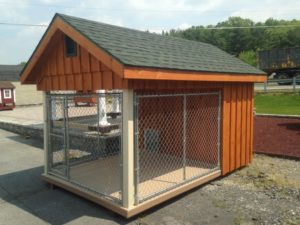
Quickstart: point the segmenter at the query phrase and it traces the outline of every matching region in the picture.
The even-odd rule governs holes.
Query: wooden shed
[[[153,34],[60,14],[56,14],[21,75],[22,84],[36,84],[38,89],[44,92],[45,132],[45,169],[43,178],[50,183],[68,190],[110,209],[126,217],[130,217],[177,195],[251,163],[253,148],[253,88],[255,82],[263,82],[267,79],[263,72],[242,62],[238,59],[209,44]]]
[[[13,110],[11,109],[15,108],[15,98],[16,100],[15,91],[15,87],[11,82],[5,81],[0,81],[0,110]]]

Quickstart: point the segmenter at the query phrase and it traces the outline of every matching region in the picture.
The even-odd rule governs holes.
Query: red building
[[[11,82],[5,81],[0,81],[0,110],[13,109],[15,106],[16,99],[15,92],[15,87]]]

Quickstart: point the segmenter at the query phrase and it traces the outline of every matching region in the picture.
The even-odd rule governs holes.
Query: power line
[[[205,30],[225,30],[244,29],[254,29],[273,28],[285,28],[300,27],[300,24],[296,25],[277,25],[269,26],[265,25],[259,26],[253,26],[227,27],[204,27],[194,26],[198,29]],[[42,24],[19,23],[1,22],[0,21],[0,25],[9,26],[16,26],[35,27],[48,27],[48,25]],[[169,30],[171,29],[155,28],[149,28],[147,29],[154,30]]]
[[[201,9],[171,9],[167,10],[153,9],[134,9],[114,8],[93,7],[89,7],[82,5],[80,7],[85,10],[94,10],[115,11],[134,12],[138,11],[149,12],[166,13],[193,12],[203,12],[203,10]],[[71,9],[75,9],[79,6],[61,5],[50,4],[44,5],[46,4],[32,3],[27,4],[29,3],[24,4],[20,2],[22,5],[29,6],[37,7],[52,8]],[[216,14],[224,12],[230,12],[235,10],[233,9],[228,9],[224,10],[220,10],[213,12],[208,12],[211,14]],[[280,14],[284,14],[291,13],[288,11],[299,11],[300,9],[295,7],[294,8],[284,9],[287,13],[282,13]],[[256,9],[254,10],[247,9],[243,11],[250,12],[255,12],[253,13],[260,12],[262,13],[266,11],[264,10],[258,10]],[[14,5],[19,2],[6,2],[1,1],[0,4],[5,5]]]
[[[35,27],[48,27],[48,25],[38,24],[34,24],[18,23],[12,23],[0,22],[0,25],[11,26],[20,26]]]

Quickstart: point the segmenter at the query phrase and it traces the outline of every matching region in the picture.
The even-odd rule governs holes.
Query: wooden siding
[[[77,43],[77,56],[73,57],[65,57],[64,34],[59,31],[55,33],[53,40],[56,40],[55,45],[50,47],[45,50],[40,68],[35,72],[39,78],[37,84],[38,90],[50,91],[51,90],[74,90],[87,92],[102,89],[121,89],[127,87],[127,81],[126,81],[107,67],[84,48]]]
[[[173,93],[193,91],[207,91],[222,90],[222,106],[221,147],[221,164],[222,174],[224,175],[236,169],[247,165],[252,161],[253,145],[253,87],[254,89],[253,83],[231,83],[211,82],[171,81],[137,80],[129,80],[129,88],[135,89],[137,91],[145,93],[157,93],[157,91],[165,91],[169,92],[173,90]]]
[[[223,175],[243,166],[248,165],[252,161],[253,145],[253,83],[238,84],[234,83],[224,85],[223,92],[223,103],[222,142],[222,173]]]

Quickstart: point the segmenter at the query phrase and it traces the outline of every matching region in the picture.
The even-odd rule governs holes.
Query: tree
[[[239,54],[239,58],[243,61],[251,65],[256,67],[257,66],[256,53],[254,50],[251,50],[247,51],[243,51]]]
[[[25,61],[20,62],[18,65],[20,65],[25,66],[27,62]]]
[[[277,48],[294,47],[300,45],[300,20],[278,20],[271,18],[268,19],[264,22],[260,22],[256,23],[249,19],[245,19],[240,17],[231,17],[226,20],[218,23],[217,25],[199,26],[194,26],[185,30],[177,30],[173,29],[168,32],[165,32],[164,35],[168,35],[212,44],[226,51],[239,57],[252,65],[256,63],[255,57],[257,51]],[[254,27],[265,26],[289,26],[286,27],[252,28]],[[206,29],[209,28],[223,28],[226,27],[234,29]],[[243,29],[238,29],[239,27],[243,27]]]

